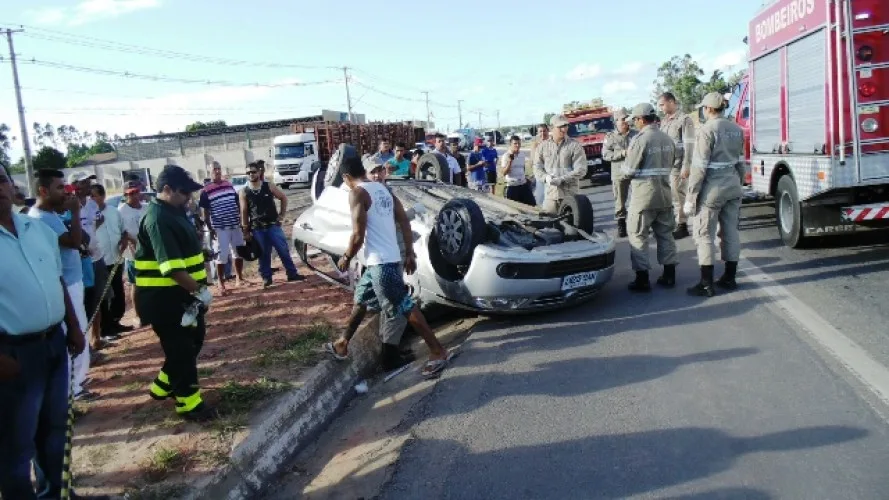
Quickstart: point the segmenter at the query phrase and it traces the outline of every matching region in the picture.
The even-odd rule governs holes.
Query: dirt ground
[[[76,403],[77,417],[74,436],[73,467],[76,489],[81,494],[125,495],[132,499],[167,498],[181,490],[185,484],[227,462],[231,451],[246,435],[248,424],[273,396],[294,386],[300,375],[319,360],[321,343],[334,336],[343,325],[351,306],[351,295],[345,290],[331,285],[301,267],[299,272],[310,277],[304,282],[286,283],[280,263],[276,258],[272,265],[281,268],[275,276],[275,286],[262,290],[255,263],[248,263],[247,274],[256,284],[232,289],[233,294],[216,298],[207,317],[207,336],[199,361],[199,377],[205,401],[217,407],[222,417],[218,421],[203,425],[185,422],[176,416],[173,401],[157,402],[148,397],[148,387],[163,363],[163,355],[154,333],[148,328],[137,329],[103,350],[106,360],[91,368],[87,388],[100,396],[94,401]],[[289,228],[296,213],[305,207],[304,193],[291,196],[291,209],[284,227]],[[129,307],[123,324],[130,324],[135,320]]]

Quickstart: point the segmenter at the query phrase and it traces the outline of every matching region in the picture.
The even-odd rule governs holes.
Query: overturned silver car
[[[543,214],[536,208],[438,181],[450,174],[445,159],[436,153],[428,153],[421,158],[416,179],[390,178],[387,185],[404,206],[410,220],[418,268],[416,273],[405,277],[411,295],[423,306],[446,306],[490,314],[513,314],[555,309],[578,303],[595,295],[612,277],[614,270],[615,243],[608,234],[593,231],[593,207],[586,195],[568,199],[560,214]],[[355,153],[349,146],[340,146],[327,168],[316,173],[312,187],[313,205],[302,213],[294,224],[292,234],[295,250],[302,260],[317,272],[348,285],[356,282],[363,269],[360,253],[349,273],[340,274],[333,264],[344,253],[352,230],[348,192],[339,174],[339,160]]]

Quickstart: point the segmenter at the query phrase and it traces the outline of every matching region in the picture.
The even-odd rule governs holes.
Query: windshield
[[[233,177],[231,183],[235,186],[237,186],[246,184],[248,180],[247,177]]]
[[[614,122],[610,116],[603,117],[577,122],[569,123],[568,136],[574,138],[588,135],[608,132],[614,130]]]
[[[275,159],[277,160],[301,158],[305,157],[305,145],[302,143],[295,144],[275,145]]]

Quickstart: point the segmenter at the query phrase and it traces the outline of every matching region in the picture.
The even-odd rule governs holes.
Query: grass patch
[[[212,428],[220,435],[231,434],[247,426],[247,418],[250,411],[267,398],[287,390],[292,386],[288,383],[263,378],[254,382],[245,384],[229,381],[219,389],[219,400],[217,408],[221,417],[212,423]]]
[[[88,413],[89,409],[88,403],[80,401],[75,401],[73,405],[73,410],[74,418],[77,419],[84,416]]]
[[[139,390],[142,386],[142,382],[138,381],[134,381],[127,384],[123,386],[123,390],[130,392],[135,392]]]
[[[315,321],[307,328],[303,334],[293,340],[286,337],[279,337],[280,343],[266,351],[259,353],[255,360],[258,367],[266,367],[284,364],[289,365],[305,365],[312,361],[317,359],[321,345],[332,338],[334,331],[333,325],[326,321]]]
[[[147,404],[131,412],[133,424],[130,433],[135,433],[144,428],[152,426],[159,428],[171,428],[185,423],[175,415],[170,407],[156,404]]]
[[[181,473],[186,471],[192,461],[191,453],[183,449],[160,447],[147,459],[145,466],[144,474],[147,479],[152,482],[158,482],[176,473]]]
[[[215,372],[215,368],[206,367],[202,367],[204,368],[198,368],[197,372],[198,376],[198,377],[203,378],[212,376]]]
[[[278,333],[272,330],[258,329],[259,330],[254,330],[247,333],[246,336],[247,338],[254,339],[264,338],[276,335]]]
[[[124,498],[131,500],[166,500],[172,498],[178,497],[184,494],[188,491],[188,487],[183,483],[175,483],[173,484],[156,484],[139,487],[134,487],[128,488],[124,493]]]
[[[121,373],[113,373],[109,378],[109,380],[115,380],[123,376],[122,375]]]
[[[92,466],[99,468],[105,465],[114,457],[115,451],[115,447],[109,444],[98,446],[90,450],[88,454],[88,458]]]

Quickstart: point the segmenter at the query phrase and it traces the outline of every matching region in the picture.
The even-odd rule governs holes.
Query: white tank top
[[[401,261],[401,255],[397,240],[394,213],[394,200],[388,189],[380,183],[367,181],[357,184],[368,193],[371,199],[371,205],[367,214],[367,224],[364,244],[362,250],[364,254],[366,266],[377,265]]]

